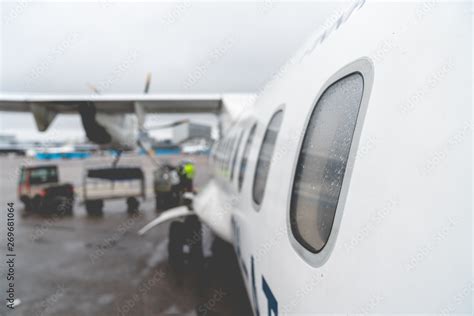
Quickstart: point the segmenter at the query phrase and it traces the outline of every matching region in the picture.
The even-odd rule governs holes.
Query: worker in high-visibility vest
[[[180,180],[183,191],[188,192],[194,192],[193,185],[193,181],[196,173],[194,164],[190,161],[186,161],[181,164],[179,168]]]

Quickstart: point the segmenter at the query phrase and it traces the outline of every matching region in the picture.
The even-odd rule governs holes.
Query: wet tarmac
[[[124,156],[119,165],[141,165],[146,172],[148,185],[147,200],[141,203],[139,215],[131,217],[127,215],[125,201],[117,200],[105,202],[103,218],[91,218],[87,216],[80,197],[76,197],[73,217],[48,216],[22,216],[22,205],[17,199],[16,192],[19,166],[44,163],[20,157],[0,157],[1,221],[0,230],[2,245],[1,283],[2,303],[0,309],[0,315],[215,315],[251,315],[250,306],[234,253],[228,245],[221,245],[220,255],[207,261],[205,270],[198,273],[191,267],[177,275],[167,262],[168,224],[152,230],[145,237],[138,236],[137,231],[156,216],[151,188],[151,173],[153,166],[147,157],[133,156]],[[7,283],[5,258],[6,236],[6,210],[8,202],[15,202],[15,297],[20,300],[14,311],[7,309],[5,303]],[[59,167],[60,181],[73,183],[79,194],[84,166],[107,166],[111,161],[111,157],[96,157],[85,160],[55,161]],[[209,178],[205,156],[193,156],[197,169],[196,188],[202,187]],[[180,157],[166,157],[170,161],[176,161]]]

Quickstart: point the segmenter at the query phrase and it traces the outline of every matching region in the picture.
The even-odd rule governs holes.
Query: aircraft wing
[[[36,108],[42,108],[46,111],[57,114],[60,113],[77,113],[79,104],[89,103],[93,103],[98,112],[107,113],[136,113],[136,104],[141,107],[145,113],[220,113],[222,106],[222,96],[218,94],[151,94],[129,95],[124,94],[114,95],[100,95],[95,94],[91,95],[36,95],[32,96],[0,95],[0,111],[23,112],[31,112]]]

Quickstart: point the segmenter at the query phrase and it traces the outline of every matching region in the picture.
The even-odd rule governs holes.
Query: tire
[[[31,213],[33,210],[32,206],[32,202],[30,198],[26,196],[24,196],[20,199],[24,206],[24,212],[27,213]]]
[[[63,211],[62,206],[63,208],[64,200],[66,198],[59,196],[55,196],[53,197],[49,197],[45,199],[44,204],[44,212],[48,214],[53,214],[62,215]]]
[[[191,265],[194,269],[198,272],[202,271],[204,264],[204,259],[202,237],[202,227],[200,222],[197,216],[187,216],[184,223],[186,231],[186,243],[190,249],[188,258]]]
[[[61,216],[71,216],[73,212],[73,205],[74,199],[69,197],[61,196],[63,197],[59,197],[55,198],[55,201],[52,210],[57,214]]]
[[[169,231],[168,253],[168,257],[169,263],[172,267],[177,273],[181,273],[184,269],[184,255],[183,248],[185,240],[185,233],[184,224],[178,221],[173,221],[170,226]]]
[[[103,200],[89,200],[85,202],[86,211],[89,216],[96,217],[102,217],[103,215]]]
[[[138,212],[140,203],[139,202],[136,198],[132,197],[128,197],[126,202],[127,204],[127,213],[130,215],[136,215]]]
[[[42,206],[42,198],[38,195],[37,195],[32,198],[34,199],[31,199],[31,208],[32,212],[37,212],[38,214],[41,210]]]

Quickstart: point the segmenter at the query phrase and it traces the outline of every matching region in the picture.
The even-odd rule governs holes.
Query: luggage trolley
[[[91,168],[85,170],[83,180],[83,198],[88,215],[99,216],[103,215],[103,206],[105,200],[122,199],[126,199],[128,213],[133,214],[138,212],[139,203],[138,199],[140,196],[143,200],[146,198],[145,179],[142,169],[138,167],[109,167],[107,168]]]

